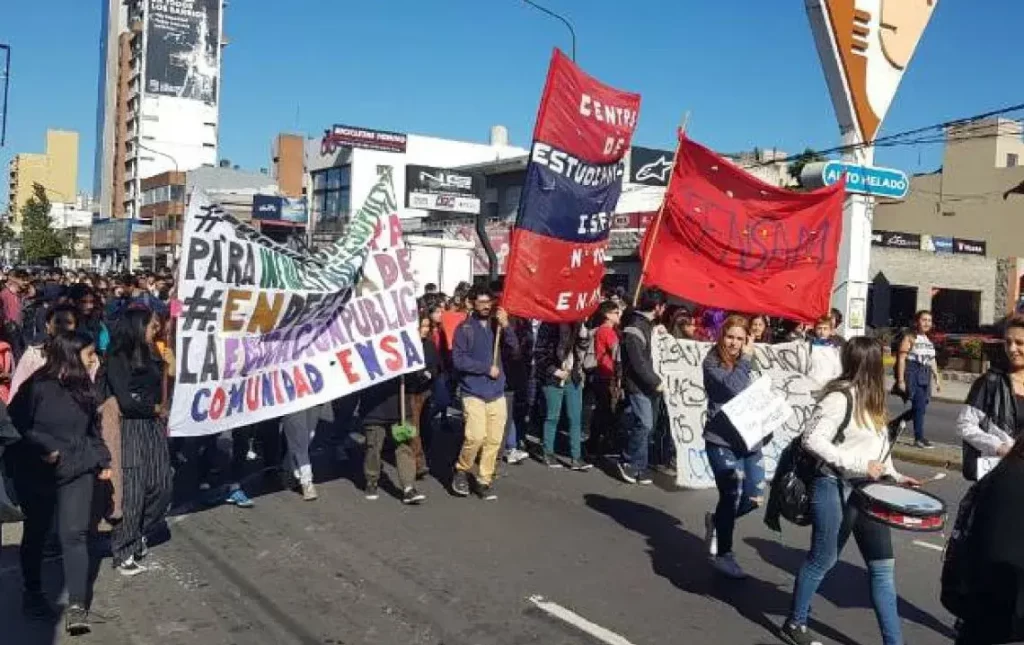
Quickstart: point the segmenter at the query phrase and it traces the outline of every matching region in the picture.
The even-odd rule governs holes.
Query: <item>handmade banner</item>
[[[662,221],[657,231],[649,226],[641,248],[647,269],[642,283],[657,286],[678,297],[710,307],[771,315],[808,322],[828,313],[841,238],[845,180],[814,192],[798,193],[767,184],[720,156],[681,135],[670,191],[666,194]]]
[[[404,247],[390,170],[382,174],[363,205],[351,218],[345,237],[309,258],[279,245],[220,209],[202,192],[192,193],[184,226],[183,252],[178,283],[182,308],[177,325],[177,376],[170,419],[171,436],[206,435],[278,417],[344,396],[371,385],[425,367],[418,330],[417,289],[410,266],[409,250]]]
[[[714,488],[715,479],[707,460],[705,445],[702,435],[707,418],[707,398],[703,380],[702,362],[713,345],[709,343],[676,339],[663,332],[655,337],[652,350],[656,370],[663,380],[671,432],[676,452],[678,486],[691,489]],[[803,428],[815,405],[815,395],[830,380],[838,376],[838,350],[831,347],[813,347],[804,341],[774,345],[755,345],[754,366],[756,374],[770,377],[772,394],[783,397],[792,412],[780,426],[773,422],[774,433],[772,441],[763,447],[768,480],[773,476],[780,453]]]
[[[589,316],[598,307],[612,215],[618,202],[624,170],[623,158],[629,151],[638,116],[640,95],[614,89],[587,75],[556,48],[553,55],[536,122],[533,145],[512,239],[502,305],[512,315],[549,322],[574,322]]]

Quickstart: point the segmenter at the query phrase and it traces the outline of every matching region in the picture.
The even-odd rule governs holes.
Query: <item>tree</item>
[[[801,174],[804,168],[808,164],[826,161],[826,158],[809,148],[807,148],[789,164],[788,171],[790,175],[797,181],[798,185],[803,186],[801,178]]]
[[[33,194],[21,209],[22,223],[22,251],[25,260],[29,262],[50,261],[65,254],[68,245],[65,237],[62,232],[53,229],[50,216],[51,204],[46,195],[45,187],[36,182],[33,186]]]

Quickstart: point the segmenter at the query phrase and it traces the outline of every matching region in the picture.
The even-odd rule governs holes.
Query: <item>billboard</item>
[[[406,166],[406,207],[420,209],[471,214],[479,214],[481,207],[481,195],[483,191],[483,178],[478,174],[461,171],[455,171],[435,167],[410,164]]]
[[[334,154],[338,149],[343,147],[356,148],[405,154],[407,145],[407,135],[402,133],[355,127],[343,125],[335,125],[326,130],[321,140],[321,149],[320,154],[324,156]]]
[[[874,230],[872,233],[872,246],[877,246],[887,248],[894,248],[916,250],[922,250],[922,240],[920,235],[912,233]]]
[[[651,186],[667,186],[674,156],[673,151],[655,149],[635,146],[630,149],[630,164],[629,183]]]
[[[307,222],[307,211],[305,198],[293,198],[271,195],[262,195],[258,194],[253,196],[252,211],[251,215],[253,219],[267,221],[282,221],[303,224]]]
[[[147,20],[145,86],[147,93],[200,101],[212,105],[217,103],[220,45],[220,12],[221,0],[150,0]]]

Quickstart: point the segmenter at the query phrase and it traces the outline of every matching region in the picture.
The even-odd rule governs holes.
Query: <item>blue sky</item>
[[[563,25],[516,0],[233,0],[227,10],[225,30],[231,42],[225,53],[222,78],[221,156],[250,169],[269,166],[270,139],[280,130],[317,134],[332,122],[469,140],[485,141],[491,124],[506,124],[516,145],[528,145],[552,46],[569,50],[569,36]],[[691,111],[689,133],[695,138],[721,151],[775,147],[788,152],[838,145],[838,134],[802,0],[742,0],[711,2],[688,0],[540,0],[570,18],[576,27],[578,63],[597,78],[644,95],[635,144],[669,148],[682,113]],[[11,0],[0,13],[0,41],[13,47],[7,146],[0,150],[2,168],[13,153],[41,151],[47,127],[74,129],[81,133],[80,188],[92,189],[101,0],[58,0],[23,2]],[[1024,3],[1019,0],[942,0],[907,73],[881,135],[1024,102]],[[876,162],[912,172],[932,170],[939,165],[940,145],[880,150]],[[6,189],[0,188],[0,210],[6,205]]]

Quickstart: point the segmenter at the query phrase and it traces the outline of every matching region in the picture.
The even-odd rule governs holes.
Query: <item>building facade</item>
[[[99,219],[141,217],[141,179],[169,171],[183,171],[216,164],[218,156],[219,101],[224,0],[105,0],[102,27],[94,189]]]
[[[9,163],[9,217],[15,231],[21,228],[21,209],[33,194],[36,182],[43,186],[51,203],[74,205],[77,201],[78,157],[79,136],[77,132],[57,130],[47,130],[45,153],[23,153],[15,155]]]

